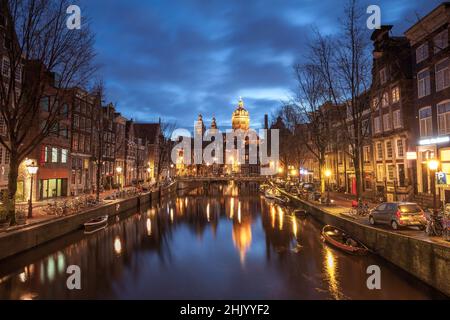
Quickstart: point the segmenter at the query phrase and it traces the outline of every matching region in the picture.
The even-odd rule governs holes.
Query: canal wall
[[[353,220],[331,214],[312,204],[301,200],[295,197],[290,196],[291,199],[322,223],[336,226],[345,230],[363,243],[375,253],[436,289],[450,297],[450,247],[438,243],[430,242],[405,235],[384,230],[361,224]]]
[[[152,203],[159,201],[161,197],[168,196],[177,190],[176,182],[168,186],[155,191],[145,193],[131,198],[120,200],[115,200],[101,206],[92,208],[77,214],[57,218],[47,221],[23,227],[19,229],[0,233],[0,260],[28,250],[82,228],[84,223],[93,218],[103,215],[114,216],[123,212],[131,210],[135,210],[141,206],[147,206]]]

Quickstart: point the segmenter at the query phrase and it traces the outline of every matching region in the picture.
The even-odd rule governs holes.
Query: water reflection
[[[84,235],[82,231],[74,233],[23,255],[0,262],[0,299],[99,298],[152,298],[263,299],[278,298],[301,299],[356,299],[360,298],[387,299],[414,299],[427,298],[439,295],[422,284],[375,257],[351,257],[325,246],[320,239],[320,226],[308,219],[298,220],[288,209],[267,201],[259,195],[257,184],[213,185],[208,188],[200,188],[138,213],[123,215],[118,222],[110,221],[108,228],[91,235]],[[371,264],[382,265],[384,290],[375,292],[367,289],[365,269]],[[82,273],[82,290],[67,290],[65,286],[67,277],[66,267],[74,264],[80,266]]]

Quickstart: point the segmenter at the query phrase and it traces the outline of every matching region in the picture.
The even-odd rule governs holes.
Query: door
[[[377,207],[372,211],[372,215],[376,223],[377,222],[382,222],[382,220],[383,212],[384,212],[386,208],[386,204],[384,203]]]

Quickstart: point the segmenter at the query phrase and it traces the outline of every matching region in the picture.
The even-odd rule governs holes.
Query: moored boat
[[[104,215],[90,220],[85,223],[84,222],[85,234],[88,234],[96,232],[105,228],[107,228],[106,227],[108,223],[108,215]]]
[[[343,230],[333,226],[327,225],[322,229],[322,237],[324,241],[339,249],[351,254],[359,255],[363,255],[368,253],[369,249],[362,243],[349,235]]]

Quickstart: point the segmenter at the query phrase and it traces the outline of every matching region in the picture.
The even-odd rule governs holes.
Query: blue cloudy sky
[[[155,121],[158,117],[175,122],[180,126],[192,126],[197,114],[202,113],[207,122],[215,115],[220,126],[227,127],[238,99],[242,95],[254,126],[262,122],[265,113],[270,114],[280,105],[280,101],[288,99],[295,84],[293,76],[292,65],[302,57],[312,25],[327,33],[335,33],[345,0],[127,0],[79,0],[83,15],[89,16],[96,36],[97,61],[101,66],[100,72],[106,86],[107,99],[117,104],[119,111],[128,117],[140,121]],[[401,34],[416,18],[417,13],[423,15],[441,2],[433,0],[400,0],[370,1],[362,0],[362,5],[379,4],[382,10],[382,24],[394,24],[394,33]]]

